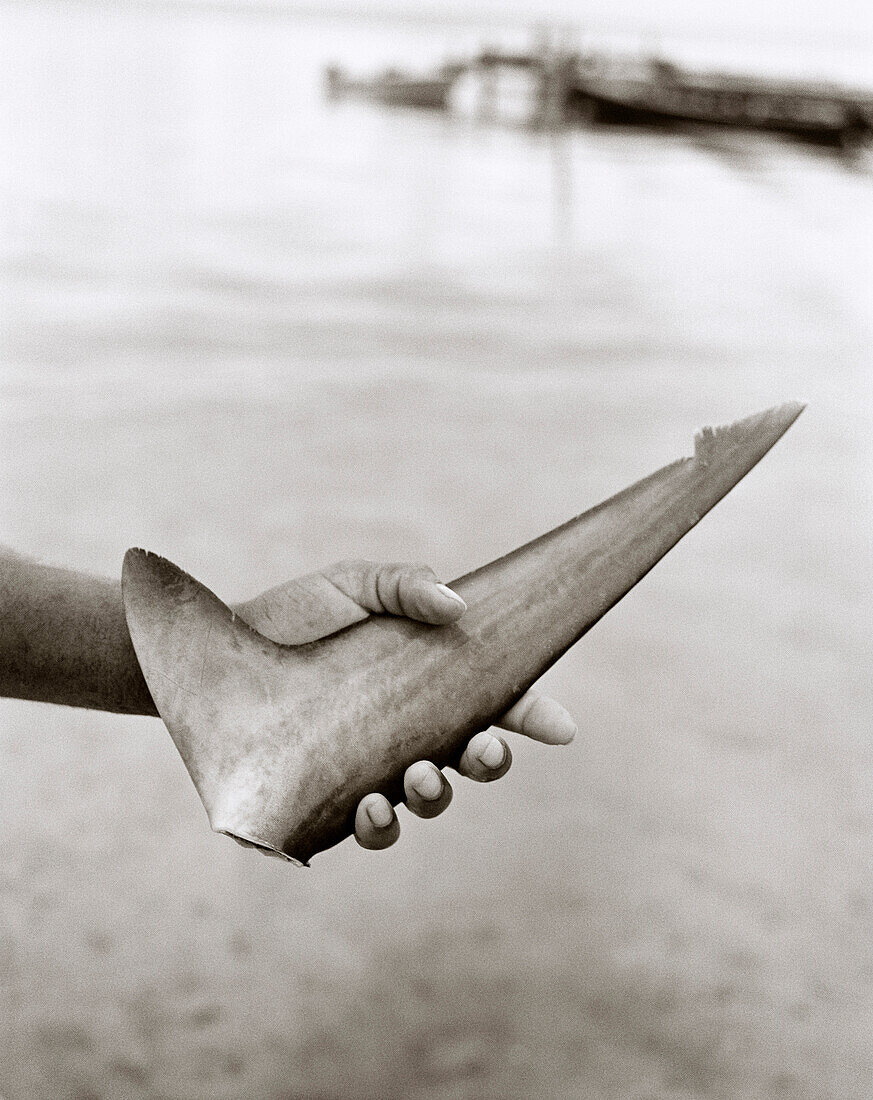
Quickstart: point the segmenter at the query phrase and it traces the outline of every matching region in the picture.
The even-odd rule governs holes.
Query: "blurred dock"
[[[851,149],[869,138],[873,130],[873,95],[822,82],[786,81],[752,75],[687,70],[660,57],[649,57],[637,62],[592,56],[575,60],[575,79],[568,89],[567,115],[592,123],[670,128],[687,124],[771,132],[819,144]]]
[[[329,66],[325,72],[325,91],[328,98],[337,99],[347,96],[369,99],[388,105],[411,107],[419,109],[442,110],[449,107],[449,96],[457,74],[439,72],[429,76],[416,76],[391,68],[372,78],[354,78],[347,75],[337,66]]]
[[[873,134],[873,93],[822,81],[782,80],[758,75],[688,69],[657,55],[633,57],[593,52],[584,53],[543,45],[528,50],[514,51],[486,47],[471,56],[448,61],[432,72],[416,74],[394,67],[369,77],[351,77],[334,65],[325,70],[325,88],[330,99],[353,95],[391,106],[451,110],[455,88],[461,80],[476,79],[477,115],[481,120],[499,120],[497,87],[500,74],[523,73],[529,82],[531,107],[528,120],[533,125],[546,127],[573,124],[643,127],[662,130],[694,126],[768,132],[849,151],[867,142]]]

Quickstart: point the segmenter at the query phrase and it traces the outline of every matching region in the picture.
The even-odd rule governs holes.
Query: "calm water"
[[[798,397],[810,408],[760,468],[549,676],[548,687],[580,718],[579,744],[559,752],[515,743],[516,765],[505,781],[483,791],[457,782],[453,808],[436,823],[404,819],[402,843],[381,855],[343,845],[298,873],[214,837],[161,724],[11,702],[2,704],[0,1091],[6,1097],[326,1098],[867,1097],[873,1066],[873,752],[870,737],[873,247],[872,170],[787,143],[728,135],[694,139],[607,132],[554,134],[321,101],[320,66],[333,58],[363,70],[401,57],[424,65],[479,41],[477,29],[36,4],[2,6],[2,512],[4,541],[44,558],[116,575],[129,544],[163,551],[231,600],[339,557],[424,558],[448,578],[504,552],[684,452],[695,429]]]

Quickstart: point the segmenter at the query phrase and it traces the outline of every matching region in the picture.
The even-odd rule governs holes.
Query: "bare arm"
[[[39,563],[0,547],[0,695],[129,714],[157,715],[131,643],[123,610],[120,582]]]
[[[0,546],[0,695],[129,714],[158,715],[130,640],[123,608],[120,582],[38,563]],[[376,613],[403,615],[435,624],[457,621],[467,609],[461,599],[443,586],[426,566],[356,561],[336,564],[321,572],[284,583],[235,609],[250,626],[281,644],[300,644],[326,635]],[[551,699],[529,690],[498,723],[504,728],[550,744],[567,744],[577,730],[567,712]],[[452,798],[451,786],[435,764],[421,760],[407,768],[404,784],[408,808],[419,817],[432,817],[445,810]],[[504,739],[483,731],[472,738],[456,766],[461,774],[480,783],[500,778],[510,766],[511,754]],[[355,835],[363,848],[382,849],[396,842],[400,826],[389,800],[375,792],[361,800],[356,817]]]

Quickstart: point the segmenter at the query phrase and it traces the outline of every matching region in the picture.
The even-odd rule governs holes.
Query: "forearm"
[[[120,582],[41,564],[0,548],[0,695],[123,713],[153,715],[157,713],[141,671],[128,632],[122,603]]]

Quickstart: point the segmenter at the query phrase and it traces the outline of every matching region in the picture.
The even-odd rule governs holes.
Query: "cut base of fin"
[[[247,837],[227,829],[217,828],[212,830],[220,835],[224,835],[235,841],[242,847],[256,850],[269,857],[278,858],[297,867],[310,867],[309,863],[302,862],[264,842],[253,838]]]

